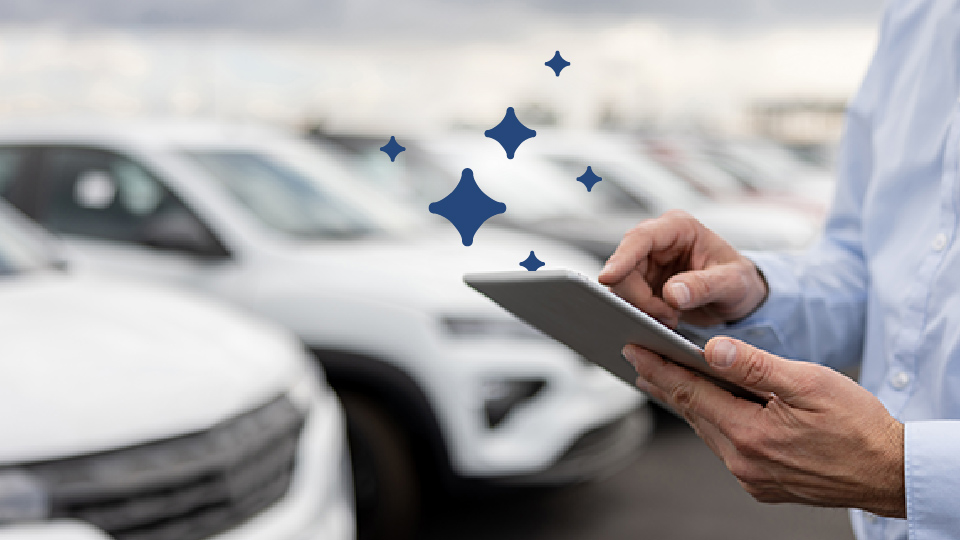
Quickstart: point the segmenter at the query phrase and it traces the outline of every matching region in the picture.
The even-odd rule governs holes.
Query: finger
[[[734,445],[730,440],[717,426],[702,419],[692,426],[697,434],[720,459],[726,463],[729,458],[737,454],[737,451]]]
[[[655,295],[646,280],[639,274],[634,273],[628,276],[618,284],[611,287],[611,291],[646,313],[668,326],[675,327],[679,320],[679,313],[662,299]]]
[[[625,346],[622,353],[634,366],[640,378],[647,384],[645,389],[642,383],[638,386],[665,403],[691,423],[700,418],[714,425],[723,433],[728,433],[731,427],[742,424],[762,409],[760,404],[735,397],[727,391],[687,369],[665,360],[655,353],[633,344]]]
[[[695,221],[689,214],[677,211],[671,211],[658,218],[642,222],[627,233],[607,262],[598,277],[602,284],[610,286],[620,282],[643,260],[649,256],[651,252],[664,250],[674,246],[691,244],[696,237],[694,225]]]
[[[729,457],[737,454],[736,447],[724,433],[715,425],[703,418],[692,415],[684,418],[696,433],[720,459],[726,462]],[[652,399],[662,406],[670,408],[667,394],[638,375],[636,385]]]
[[[710,340],[705,349],[705,358],[719,377],[737,385],[760,394],[774,393],[784,401],[790,403],[804,398],[817,387],[811,384],[811,380],[821,368],[809,363],[784,359],[734,339],[725,337],[718,337]]]
[[[685,310],[695,309],[716,302],[734,304],[743,299],[747,291],[747,285],[740,268],[735,264],[730,263],[716,265],[705,269],[683,272],[675,275],[668,280],[663,288],[663,299],[674,308]]]

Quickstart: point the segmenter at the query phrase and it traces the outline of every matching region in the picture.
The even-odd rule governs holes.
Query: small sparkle
[[[602,180],[602,178],[598,176],[592,171],[592,167],[588,166],[585,173],[576,179],[578,181],[584,184],[589,193],[594,185]]]
[[[545,65],[551,68],[555,73],[558,78],[560,73],[563,69],[571,64],[569,62],[562,58],[559,51],[556,51],[555,55],[549,61],[545,62]]]
[[[506,152],[508,159],[513,159],[517,148],[526,140],[536,136],[536,131],[528,128],[521,123],[517,117],[513,107],[508,107],[505,115],[502,121],[495,127],[484,132],[486,137],[494,139],[503,147]]]
[[[535,255],[534,251],[531,251],[528,257],[523,261],[519,265],[525,268],[529,271],[536,271],[541,267],[545,266],[545,263],[539,260]]]
[[[394,136],[392,136],[387,144],[380,148],[380,150],[387,154],[390,158],[393,163],[397,156],[402,152],[406,150],[406,148],[400,145],[396,140]]]
[[[468,168],[462,170],[460,181],[451,193],[441,200],[430,204],[428,208],[430,212],[442,216],[452,223],[460,234],[463,245],[468,246],[472,245],[475,234],[487,219],[506,211],[506,205],[491,198],[485,194],[475,181],[473,171]]]

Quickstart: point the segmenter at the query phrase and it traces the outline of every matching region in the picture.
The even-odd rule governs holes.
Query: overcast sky
[[[202,115],[260,119],[290,124],[318,121],[333,129],[369,131],[430,129],[452,125],[487,125],[501,117],[506,106],[540,106],[557,112],[564,127],[591,128],[604,111],[613,111],[628,124],[709,120],[718,125],[735,125],[754,104],[798,99],[842,102],[854,91],[871,55],[882,0],[0,0],[0,117],[81,113],[129,115]],[[574,64],[558,78],[542,64],[557,50]]]
[[[731,26],[806,23],[824,21],[847,22],[868,22],[876,20],[883,0],[592,0],[374,0],[22,0],[0,0],[0,22],[8,24],[38,23],[85,27],[132,27],[162,29],[225,29],[270,32],[315,32],[325,34],[397,34],[478,35],[518,31],[537,18],[585,22],[628,15],[652,16],[679,22]]]

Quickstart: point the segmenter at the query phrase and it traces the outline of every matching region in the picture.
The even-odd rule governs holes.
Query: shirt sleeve
[[[905,423],[905,482],[908,523],[910,540],[939,540],[956,539],[960,526],[960,514],[957,504],[960,496],[960,421],[951,420],[909,422]]]

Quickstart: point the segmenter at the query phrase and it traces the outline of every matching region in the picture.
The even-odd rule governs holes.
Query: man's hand
[[[765,406],[739,398],[691,372],[633,344],[625,347],[624,354],[638,372],[637,386],[681,414],[719,457],[750,494],[761,502],[793,502],[822,506],[862,508],[879,515],[906,518],[904,476],[904,428],[875,397],[846,376],[819,365],[782,359],[731,338],[712,338],[705,350],[707,361],[721,378],[770,398]]]
[[[767,293],[766,285],[752,262],[738,253],[734,248],[687,213],[680,211],[671,211],[658,218],[644,221],[627,233],[599,276],[599,281],[624,299],[671,327],[676,327],[680,319],[692,324],[703,326],[733,321],[747,316],[762,303]]]

